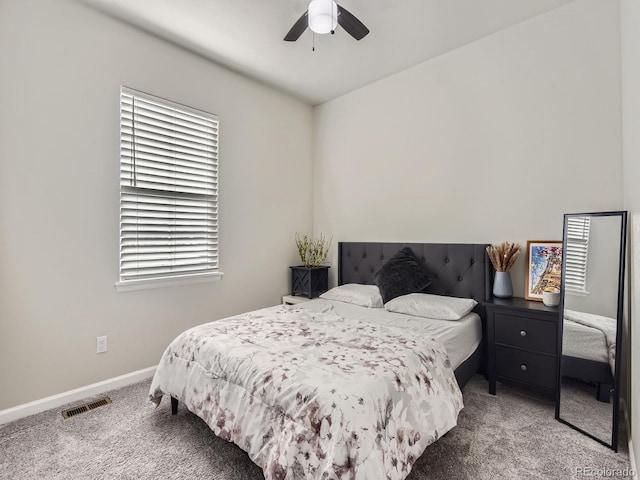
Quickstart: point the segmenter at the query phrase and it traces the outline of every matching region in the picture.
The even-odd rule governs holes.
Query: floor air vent
[[[81,405],[70,408],[61,412],[64,419],[81,414],[102,406],[112,403],[111,399],[107,396],[96,401]]]

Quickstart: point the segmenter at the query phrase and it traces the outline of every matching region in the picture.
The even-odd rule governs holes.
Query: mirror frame
[[[620,369],[622,350],[622,326],[624,306],[625,269],[626,261],[627,237],[627,211],[608,211],[606,212],[593,212],[565,214],[563,220],[563,249],[561,295],[559,309],[557,344],[557,379],[555,409],[555,419],[577,431],[618,452],[620,400],[620,382],[621,376]],[[566,270],[566,259],[565,250],[567,242],[567,218],[578,216],[601,217],[617,216],[621,217],[618,280],[618,288],[616,318],[616,345],[613,402],[612,406],[613,412],[613,420],[611,434],[611,444],[605,441],[561,418],[560,419],[561,374],[563,335],[563,328],[565,293],[564,281]]]

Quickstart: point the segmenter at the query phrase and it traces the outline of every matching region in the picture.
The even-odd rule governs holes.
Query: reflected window
[[[571,217],[567,219],[567,239],[565,255],[566,255],[566,265],[565,288],[568,293],[587,294],[586,286],[587,270],[588,251],[590,228],[590,217]]]

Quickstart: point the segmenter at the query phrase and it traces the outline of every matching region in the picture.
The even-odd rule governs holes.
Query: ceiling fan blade
[[[368,28],[364,24],[348,11],[344,8],[338,5],[338,16],[337,20],[339,25],[356,40],[360,40],[366,36],[369,32]]]
[[[305,11],[303,15],[298,19],[284,38],[284,41],[296,41],[302,34],[308,26],[308,11]]]

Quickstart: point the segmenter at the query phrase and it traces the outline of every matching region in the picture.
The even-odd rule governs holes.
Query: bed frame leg
[[[611,394],[611,385],[609,384],[599,383],[597,389],[597,397],[598,401],[606,403],[609,403]]]
[[[176,415],[177,414],[178,406],[178,399],[177,399],[172,396],[171,399],[171,407],[172,415]]]

